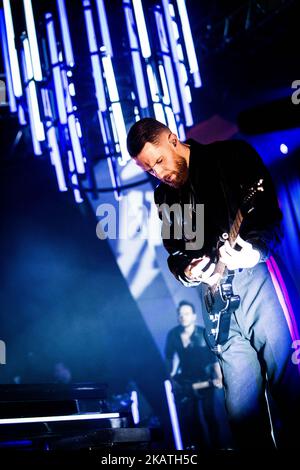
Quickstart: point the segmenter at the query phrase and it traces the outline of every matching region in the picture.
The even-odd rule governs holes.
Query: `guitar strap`
[[[235,312],[230,312],[226,311],[220,315],[219,324],[219,332],[217,340],[214,341],[214,344],[211,343],[211,339],[205,329],[205,335],[207,343],[212,350],[216,354],[220,353],[220,345],[224,344],[228,340],[231,319],[231,315]],[[218,158],[217,165],[219,173],[219,179],[224,197],[225,202],[227,211],[227,217],[228,235],[230,230],[231,224],[231,214],[229,202],[228,198],[229,190],[228,186],[223,177],[223,174],[220,162]],[[227,270],[227,275],[234,277],[234,271]],[[225,241],[220,235],[220,241]]]

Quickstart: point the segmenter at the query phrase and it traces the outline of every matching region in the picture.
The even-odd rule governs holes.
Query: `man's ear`
[[[175,147],[177,146],[178,140],[177,136],[173,133],[170,136],[170,140],[171,144]]]

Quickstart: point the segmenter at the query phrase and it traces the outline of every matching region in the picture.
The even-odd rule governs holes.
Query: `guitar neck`
[[[243,219],[242,212],[241,214],[240,208],[237,213],[234,221],[232,225],[229,233],[228,240],[230,244],[231,247],[234,247]],[[216,264],[215,271],[214,269],[214,274],[216,273],[220,274],[220,278],[221,280],[225,272],[226,266],[224,263],[219,260]],[[218,284],[218,283],[214,286],[213,290],[217,288]]]

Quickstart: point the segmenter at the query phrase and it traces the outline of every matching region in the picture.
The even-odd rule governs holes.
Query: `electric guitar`
[[[215,352],[219,352],[219,345],[227,339],[229,330],[231,313],[237,309],[240,303],[240,296],[233,294],[232,283],[234,275],[234,271],[229,271],[224,263],[219,260],[216,264],[214,274],[219,272],[220,276],[218,282],[211,286],[203,283],[204,295],[204,300],[205,306],[203,313],[204,322],[206,327],[206,334],[208,342],[211,347]],[[246,195],[231,227],[229,234],[222,234],[222,242],[228,240],[231,246],[234,248],[244,217],[255,209],[254,201],[259,191],[263,191],[263,181],[261,178],[257,183],[248,190]]]

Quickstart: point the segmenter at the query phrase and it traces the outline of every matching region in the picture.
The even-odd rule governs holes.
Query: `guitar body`
[[[233,273],[227,276],[226,281],[219,284],[215,290],[213,287],[207,286],[204,296],[204,299],[207,313],[210,315],[214,315],[225,311],[229,311],[233,312],[238,308],[240,301],[239,296],[233,294],[232,282],[233,278]]]
[[[207,339],[211,348],[218,352],[217,346],[223,342],[225,342],[228,336],[231,315],[239,306],[240,302],[240,298],[238,295],[234,295],[232,286],[232,282],[234,274],[228,274],[222,282],[216,286],[203,285],[204,292],[203,295],[205,308],[203,308],[203,315],[206,331]]]
[[[228,271],[224,263],[219,260],[217,263],[213,274],[218,273],[220,277],[219,281],[212,286],[202,284],[203,302],[203,317],[206,329],[206,339],[210,347],[217,353],[221,352],[221,345],[225,343],[228,338],[230,325],[231,315],[239,307],[240,301],[240,297],[233,292],[232,283],[234,275],[234,271]],[[231,227],[229,234],[225,233],[221,236],[222,241],[229,240],[230,246],[234,248],[244,217],[255,209],[254,200],[259,192],[263,191],[263,179],[259,179],[248,191],[246,195]]]

